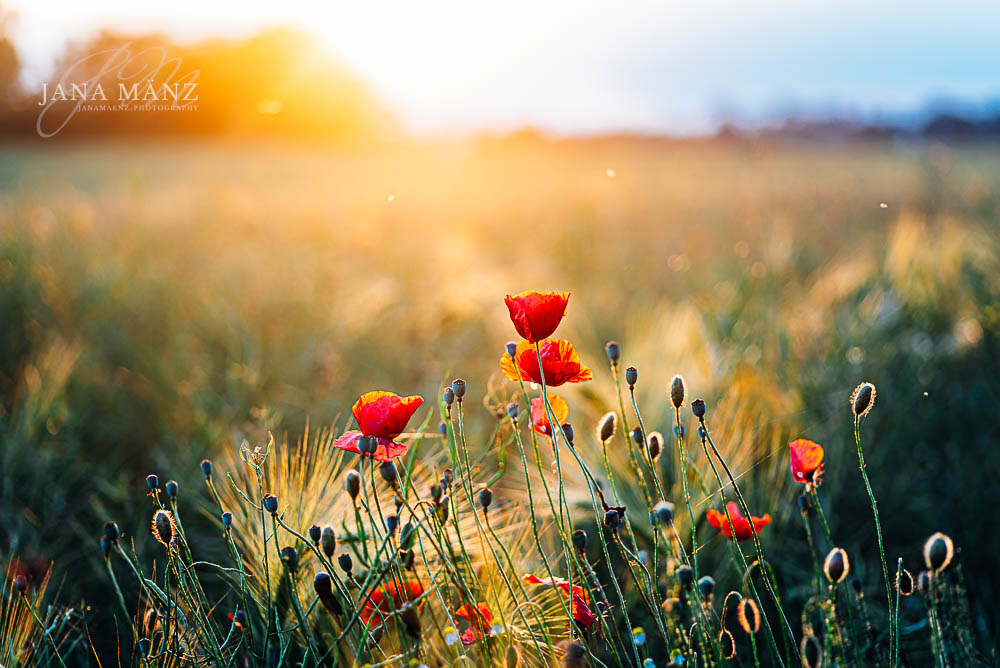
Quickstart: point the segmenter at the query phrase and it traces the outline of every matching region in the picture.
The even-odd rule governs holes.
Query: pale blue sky
[[[91,0],[85,3],[48,0],[8,0],[3,5],[17,14],[11,29],[28,67],[25,80],[33,86],[48,76],[51,63],[66,39],[83,40],[104,25],[131,30],[159,30],[184,40],[210,35],[245,35],[268,25],[287,24],[314,33],[337,59],[364,78],[413,131],[424,132],[506,129],[529,125],[565,133],[615,130],[697,132],[711,129],[729,112],[755,120],[785,109],[836,110],[843,114],[904,113],[921,107],[930,99],[946,97],[974,103],[1000,98],[1000,2],[981,1],[936,3],[895,0],[878,3],[849,0],[831,3],[772,0],[765,2],[553,2],[518,0],[490,4],[451,0],[415,2],[307,2],[263,0]]]

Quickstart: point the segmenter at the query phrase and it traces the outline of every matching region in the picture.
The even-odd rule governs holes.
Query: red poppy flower
[[[391,392],[373,391],[362,395],[353,406],[352,413],[361,431],[351,430],[346,432],[334,442],[335,447],[360,454],[359,441],[363,435],[376,438],[378,443],[374,456],[375,460],[384,462],[400,456],[406,452],[406,445],[394,441],[405,429],[410,418],[423,403],[423,399],[418,396],[401,397]]]
[[[802,483],[819,485],[822,472],[822,467],[824,456],[824,450],[821,445],[807,439],[801,438],[790,442],[790,466],[793,477],[798,482]]]
[[[567,383],[578,383],[588,381],[593,378],[592,370],[582,364],[578,355],[570,342],[560,339],[547,339],[539,343],[545,382],[548,387],[555,387]],[[514,381],[521,379],[541,384],[542,378],[539,372],[538,357],[533,345],[522,340],[518,345],[514,360],[505,352],[500,361],[501,370],[507,378]]]
[[[751,516],[750,520],[742,516],[738,505],[732,501],[727,503],[729,519],[725,512],[720,512],[710,508],[706,514],[710,524],[722,535],[733,540],[733,529],[735,529],[735,539],[739,541],[749,539],[755,534],[759,534],[762,527],[768,525],[771,521],[771,517],[768,513],[761,517]],[[730,525],[730,517],[732,521],[732,528]]]
[[[542,398],[536,398],[531,400],[531,411],[532,425],[535,432],[544,435],[551,435],[553,430],[549,420],[548,411],[547,411]],[[562,398],[557,395],[549,395],[549,401],[558,425],[559,424],[564,424],[569,414],[569,408],[566,402]]]
[[[522,575],[522,580],[525,584],[555,586],[559,588],[564,594],[571,597],[571,608],[574,621],[583,628],[590,629],[594,624],[597,618],[589,607],[589,595],[586,590],[578,586],[571,586],[567,580],[556,577],[542,578],[534,574]]]
[[[493,617],[486,603],[479,603],[474,606],[464,604],[455,611],[455,616],[464,619],[471,624],[461,636],[462,645],[469,645],[473,644],[485,634],[491,633]]]
[[[529,291],[514,296],[506,295],[505,302],[509,311],[510,317],[519,335],[524,339],[532,343],[542,341],[553,334],[564,317],[570,293],[544,293]]]
[[[359,614],[360,619],[367,625],[371,622],[372,617],[376,617],[376,623],[382,623],[384,614],[399,609],[408,602],[414,601],[422,595],[425,589],[424,582],[419,579],[412,579],[407,581],[401,586],[397,583],[393,582],[370,592],[365,601]]]

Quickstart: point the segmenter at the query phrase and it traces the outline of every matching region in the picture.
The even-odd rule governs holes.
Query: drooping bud
[[[507,648],[505,654],[505,668],[518,668],[521,662],[521,658],[520,653],[516,646],[512,642]]]
[[[331,558],[335,552],[337,543],[335,531],[333,527],[328,524],[321,529],[320,544],[323,552],[327,558]]]
[[[863,382],[856,387],[851,396],[852,411],[856,417],[860,417],[868,413],[873,406],[876,396],[875,386],[869,382]]]
[[[463,379],[455,379],[452,383],[451,387],[455,397],[461,402],[466,393],[467,387],[466,381]]]
[[[211,460],[207,459],[203,459],[200,464],[200,468],[206,479],[211,478],[213,471],[213,464]]]
[[[297,551],[293,546],[288,546],[281,549],[280,554],[281,561],[289,572],[289,573],[294,574],[297,569],[299,556]]]
[[[478,498],[479,505],[483,508],[484,512],[488,510],[493,500],[493,492],[488,486],[479,491]]]
[[[716,581],[710,575],[704,575],[698,581],[698,586],[703,598],[707,599],[713,595],[716,585]]]
[[[609,412],[600,419],[598,426],[598,435],[601,442],[606,442],[612,438],[615,432],[617,419],[616,413],[612,412]]]
[[[582,529],[573,530],[572,537],[572,543],[579,553],[584,553],[587,545],[588,537],[586,531]]]
[[[399,613],[400,620],[403,622],[405,633],[412,638],[417,639],[421,638],[422,628],[421,621],[417,604],[413,603],[408,603],[403,606]]]
[[[442,525],[448,522],[450,510],[450,497],[446,493],[437,505],[436,512]]]
[[[321,603],[327,611],[336,616],[340,616],[343,612],[342,606],[332,591],[332,578],[327,572],[319,572],[314,576],[313,585],[314,589]]]
[[[760,629],[761,617],[759,608],[755,600],[751,598],[742,598],[737,608],[739,624],[747,634],[754,634]]]
[[[671,381],[669,388],[669,394],[671,402],[676,409],[680,408],[685,404],[686,398],[686,389],[684,380],[681,375],[675,375]]]
[[[353,571],[353,560],[350,553],[345,552],[338,555],[338,564],[342,570],[349,574]]]
[[[13,585],[16,592],[20,595],[24,595],[28,588],[28,583],[26,577],[23,575],[17,575],[13,581]]]
[[[631,366],[626,369],[625,378],[630,390],[634,390],[634,387],[637,382],[638,373],[636,367]]]
[[[317,525],[314,524],[309,527],[308,531],[308,535],[314,546],[318,547],[322,536],[322,529]]]
[[[609,360],[613,366],[617,366],[619,362],[621,354],[621,349],[619,344],[614,341],[610,341],[605,346],[605,352]]]
[[[950,564],[954,556],[954,547],[952,539],[944,533],[938,532],[928,538],[925,543],[923,551],[925,563],[928,569],[936,573],[940,572]]]
[[[673,504],[667,501],[659,501],[654,507],[654,513],[659,523],[665,526],[670,526],[673,520],[675,508]]]
[[[166,482],[165,489],[167,494],[170,499],[174,500],[177,498],[178,490],[178,483],[173,480]]]
[[[565,436],[566,440],[571,444],[575,443],[574,442],[574,430],[572,424],[568,423],[564,423],[560,426],[562,427],[562,432]]]
[[[349,469],[345,475],[345,488],[352,500],[356,500],[360,492],[361,478],[360,473],[354,469]]]
[[[657,461],[663,449],[662,445],[663,443],[663,436],[658,432],[653,432],[649,434],[647,439],[649,454],[652,461]]]
[[[922,594],[927,595],[929,594],[931,587],[931,575],[930,571],[924,570],[919,573],[917,579],[917,587]]]
[[[105,522],[104,529],[104,534],[112,543],[116,543],[120,536],[120,531],[118,526],[114,521]]]
[[[706,403],[701,399],[696,399],[691,402],[691,408],[692,412],[698,420],[703,420],[706,413]]]
[[[399,484],[399,477],[398,470],[394,462],[390,460],[382,463],[379,467],[379,471],[380,475],[393,489],[397,489]]]
[[[276,496],[272,494],[266,494],[262,500],[262,505],[265,510],[271,514],[276,515],[278,508],[278,500]]]
[[[850,569],[849,560],[846,551],[838,547],[834,547],[828,554],[824,563],[824,572],[827,578],[831,583],[836,584],[842,582],[849,573]]]
[[[859,577],[854,577],[849,581],[852,588],[859,597],[863,595],[863,584]]]
[[[408,522],[402,526],[399,538],[399,545],[401,549],[408,550],[413,544],[416,532],[416,527],[410,522]]]

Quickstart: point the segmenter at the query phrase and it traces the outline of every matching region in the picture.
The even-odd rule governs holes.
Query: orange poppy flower
[[[359,617],[367,626],[374,616],[377,624],[383,622],[383,614],[399,609],[408,602],[414,601],[424,593],[425,589],[423,579],[412,579],[407,581],[401,586],[397,583],[393,582],[370,592],[364,601]]]
[[[725,512],[720,512],[710,508],[706,514],[710,524],[722,535],[731,540],[733,539],[733,532],[735,528],[735,540],[740,541],[751,538],[755,534],[759,534],[762,527],[768,525],[771,521],[771,517],[768,513],[761,517],[752,516],[749,520],[742,516],[738,505],[732,501],[727,503],[729,519]],[[732,527],[730,526],[730,517],[732,521]]]
[[[551,435],[554,430],[549,420],[548,412],[545,407],[543,398],[536,398],[531,400],[531,413],[532,425],[535,432],[544,435]],[[559,395],[549,395],[549,401],[558,425],[564,424],[569,414],[569,408],[566,402]]]
[[[469,645],[473,644],[485,634],[490,634],[492,631],[492,625],[493,617],[486,603],[479,603],[474,606],[468,604],[464,604],[455,611],[455,616],[467,620],[470,624],[461,637],[462,645]]]
[[[362,436],[376,437],[378,444],[373,456],[375,460],[384,462],[400,456],[406,452],[406,445],[394,441],[405,429],[409,420],[424,401],[420,396],[401,397],[391,392],[373,391],[362,395],[353,406],[352,413],[361,430],[349,430],[334,442],[335,447],[360,454],[359,441]]]
[[[820,485],[824,453],[823,447],[819,444],[807,439],[801,438],[790,442],[790,468],[794,479],[800,483]]]
[[[571,597],[571,608],[574,621],[583,628],[589,630],[594,624],[597,619],[589,606],[589,595],[586,590],[578,586],[571,586],[567,580],[557,577],[542,578],[534,574],[522,575],[522,580],[525,584],[555,586],[559,588],[564,594]]]
[[[510,317],[519,335],[524,339],[532,343],[542,341],[553,334],[564,317],[570,293],[543,293],[532,291],[527,291],[514,296],[506,295],[505,302],[509,311]]]
[[[592,380],[593,376],[592,370],[582,364],[578,355],[570,342],[560,339],[547,339],[539,343],[545,382],[548,387],[555,387],[567,383],[578,383]],[[514,359],[508,354],[504,354],[500,361],[501,370],[508,379],[515,380],[522,379],[541,384],[542,379],[538,363],[538,357],[533,345],[526,341],[520,341]]]

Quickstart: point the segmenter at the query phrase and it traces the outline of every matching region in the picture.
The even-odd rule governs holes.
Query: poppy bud
[[[694,572],[692,568],[686,565],[681,565],[676,568],[675,575],[676,577],[683,588],[688,588],[694,583]]]
[[[643,444],[643,430],[637,426],[631,430],[630,435],[635,444],[642,446]]]
[[[679,375],[675,375],[671,381],[669,388],[669,394],[671,402],[676,409],[680,408],[685,404],[686,396],[686,389],[683,377]]]
[[[489,487],[485,487],[478,493],[478,501],[485,513],[493,502],[493,492]]]
[[[582,644],[575,641],[570,641],[566,646],[565,652],[562,661],[563,668],[580,668],[586,664],[587,648]]]
[[[442,488],[440,484],[435,483],[430,486],[429,491],[430,496],[432,500],[436,503],[439,501],[442,494]]]
[[[28,588],[28,583],[26,577],[23,575],[17,575],[13,581],[13,585],[16,592],[21,595],[25,594]]]
[[[897,575],[897,586],[899,594],[903,596],[908,596],[913,593],[914,583],[912,576],[905,568],[899,571]]]
[[[159,488],[158,476],[154,474],[151,474],[146,477],[146,481],[147,485],[151,491],[155,491]]]
[[[819,640],[813,635],[805,635],[801,641],[800,651],[804,668],[820,668],[823,664],[823,652]]]
[[[950,537],[943,533],[937,532],[930,537],[925,543],[923,551],[924,559],[928,569],[936,573],[940,572],[950,564],[954,555],[954,548],[953,543]]]
[[[393,498],[395,509],[398,515],[401,511],[401,510],[405,504],[405,501],[398,491],[394,494]]]
[[[660,501],[655,505],[653,510],[657,519],[660,524],[667,526],[671,525],[674,515],[675,508],[673,504],[667,501]]]
[[[349,574],[352,572],[353,566],[353,560],[350,553],[343,552],[338,557],[338,564],[342,570]]]
[[[467,385],[465,379],[454,379],[451,388],[456,398],[460,401],[462,400],[466,393]]]
[[[358,447],[362,457],[366,456],[373,457],[378,448],[378,439],[372,436],[362,435],[358,441]]]
[[[383,462],[379,467],[379,472],[382,478],[394,489],[398,488],[399,480],[398,470],[394,462],[390,460],[391,461]]]
[[[573,444],[574,440],[574,431],[572,425],[569,423],[563,423],[562,426],[562,431],[564,435],[569,444]]]
[[[438,426],[439,432],[442,437],[445,438],[447,437],[447,426],[445,422],[441,421]]]
[[[519,415],[519,405],[515,402],[511,402],[506,406],[506,411],[511,420],[516,421]]]
[[[263,497],[262,504],[264,509],[273,515],[277,514],[278,506],[278,500],[276,496],[272,494],[267,494]]]
[[[703,420],[706,412],[706,403],[701,399],[696,399],[691,402],[691,408],[692,412],[698,420]]]
[[[917,586],[920,592],[925,595],[929,594],[931,586],[931,575],[929,571],[925,570],[919,573],[917,580]]]
[[[230,529],[232,525],[233,521],[233,516],[231,512],[227,511],[222,513],[221,518],[225,529]]]
[[[402,528],[399,538],[399,542],[400,548],[406,550],[410,548],[413,544],[416,531],[415,527],[411,522],[407,522]]]
[[[631,366],[626,369],[625,378],[630,390],[633,390],[635,385],[637,381],[638,373],[636,367]]]
[[[737,609],[739,623],[743,629],[748,634],[754,634],[760,629],[761,618],[758,606],[755,600],[751,598],[742,598]]]
[[[876,395],[875,386],[869,382],[863,382],[855,388],[851,396],[852,409],[855,416],[860,417],[866,414],[873,406]]]
[[[710,576],[707,575],[702,577],[698,581],[698,586],[703,598],[709,598],[714,592],[716,585],[716,581]]]
[[[379,625],[371,630],[370,634],[373,642],[376,644],[380,643],[380,642],[384,635],[384,625]]]
[[[151,649],[151,641],[147,638],[143,637],[138,640],[137,647],[139,651],[141,656],[148,657]]]
[[[178,483],[173,480],[166,482],[165,489],[170,499],[176,499],[178,491]]]
[[[444,524],[448,521],[450,509],[449,500],[449,495],[444,495],[438,505],[436,511],[439,517],[440,522]]]
[[[207,459],[203,459],[200,464],[201,470],[207,480],[212,476],[213,470],[213,464],[211,460]]]
[[[510,341],[505,344],[507,354],[512,358],[516,357],[517,349],[517,343],[513,341]]]
[[[331,558],[335,552],[337,543],[334,529],[331,525],[326,525],[321,529],[320,543],[323,551],[327,558]]]
[[[415,561],[415,556],[412,549],[404,550],[400,549],[398,558],[403,567],[408,570],[413,570]]]
[[[360,492],[361,479],[360,474],[357,470],[351,469],[345,473],[345,488],[352,500],[356,500]]]
[[[602,443],[606,442],[612,438],[615,432],[617,417],[615,412],[609,412],[601,418],[598,427],[598,435]]]
[[[299,556],[297,551],[294,547],[288,546],[280,550],[280,557],[282,562],[290,573],[294,574],[297,569]]]
[[[313,544],[318,547],[321,539],[322,534],[322,530],[319,526],[314,524],[309,527],[308,531],[308,535]]]
[[[454,482],[455,476],[453,468],[445,468],[442,473],[443,473],[442,479],[448,483],[448,485]]]
[[[445,387],[442,391],[442,399],[445,404],[446,408],[450,409],[455,399],[455,394],[454,390],[450,387]]]
[[[585,552],[588,537],[586,531],[582,529],[578,529],[572,532],[572,542],[575,548],[581,553]]]
[[[620,525],[621,519],[617,511],[613,509],[608,509],[605,514],[604,521],[605,526],[616,532]]]
[[[850,570],[849,560],[846,551],[838,547],[834,547],[828,554],[824,563],[824,572],[827,578],[831,583],[836,584],[842,582]]]
[[[647,436],[649,454],[652,461],[656,461],[662,452],[662,448],[663,436],[658,432],[652,432]]]
[[[719,643],[723,658],[728,659],[735,657],[736,651],[735,640],[731,632],[724,628],[720,631],[719,639]]]
[[[797,498],[797,502],[799,507],[802,512],[808,512],[810,508],[810,499],[808,494],[804,493]]]
[[[99,542],[102,553],[106,559],[110,558],[111,553],[113,549],[115,542],[110,539],[106,536],[101,536]]]
[[[399,612],[399,617],[403,623],[406,633],[411,637],[417,639],[421,638],[421,622],[417,606],[417,604],[407,603]]]
[[[388,515],[385,519],[385,524],[388,531],[390,535],[394,534],[399,525],[399,519],[397,515]]]
[[[104,528],[104,535],[113,543],[117,542],[120,535],[119,527],[115,522],[111,521],[105,523]]]
[[[610,341],[605,346],[605,352],[612,365],[617,366],[619,362],[621,354],[621,349],[619,344],[614,341]]]
[[[343,611],[341,604],[332,591],[332,578],[327,572],[319,572],[314,576],[313,585],[314,589],[321,603],[327,611],[336,616],[342,615]]]

